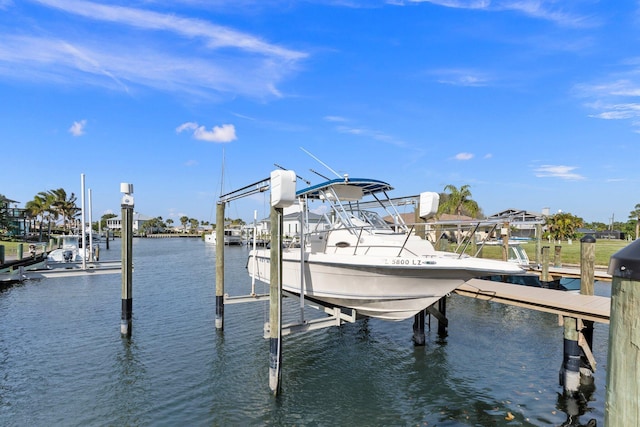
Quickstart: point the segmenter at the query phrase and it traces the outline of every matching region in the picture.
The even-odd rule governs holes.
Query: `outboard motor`
[[[73,251],[69,250],[65,250],[63,254],[63,255],[65,262],[71,262],[73,257]]]

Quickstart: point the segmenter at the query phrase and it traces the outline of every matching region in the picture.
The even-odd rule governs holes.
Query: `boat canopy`
[[[325,199],[327,194],[327,190],[334,189],[340,189],[346,186],[355,189],[359,189],[360,193],[360,197],[381,192],[393,190],[390,184],[379,180],[359,178],[344,178],[331,180],[312,186],[300,190],[296,192],[296,196],[299,197],[305,196],[310,199]],[[343,190],[337,190],[341,193],[344,193]]]

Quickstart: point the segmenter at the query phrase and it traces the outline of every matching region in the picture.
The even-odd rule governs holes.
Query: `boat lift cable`
[[[330,178],[320,173],[313,169],[309,169],[311,172],[319,176],[327,181],[330,181]]]
[[[299,175],[296,174],[296,177],[302,181],[304,181],[309,187],[311,184],[312,183]],[[276,163],[273,165],[282,170],[289,170],[280,165]]]
[[[339,178],[344,178],[334,170],[311,153],[302,147],[299,148],[315,160],[325,167]]]
[[[270,178],[265,178],[265,179],[258,181],[228,193],[224,194],[220,196],[219,200],[224,203],[229,202],[258,193],[267,191],[270,187]]]

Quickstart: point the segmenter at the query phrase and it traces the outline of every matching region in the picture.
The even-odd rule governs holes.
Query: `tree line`
[[[62,188],[40,192],[31,200],[25,204],[26,218],[32,230],[38,230],[41,241],[45,230],[48,237],[54,232],[69,232],[80,227],[78,217],[81,210],[77,205],[77,196],[73,192],[69,194]],[[561,212],[545,217],[545,236],[554,240],[575,239],[578,235],[578,228],[585,227],[597,231],[616,230],[637,239],[640,229],[640,203],[638,203],[630,213],[627,222],[612,222],[608,225],[601,222],[585,222],[582,218],[567,212]],[[440,195],[439,215],[445,214],[464,215],[476,219],[482,219],[484,215],[478,203],[472,198],[471,187],[463,184],[460,188],[448,184]],[[147,234],[162,232],[173,227],[174,219],[164,219],[159,216],[144,222],[140,231]],[[6,234],[10,217],[8,214],[9,200],[4,195],[0,194],[0,234]],[[200,225],[207,226],[209,222],[183,216],[178,219],[184,231],[194,232]],[[118,216],[114,214],[104,214],[99,221],[91,225],[95,230],[106,229],[106,220]],[[225,218],[225,224],[244,225],[244,220]]]

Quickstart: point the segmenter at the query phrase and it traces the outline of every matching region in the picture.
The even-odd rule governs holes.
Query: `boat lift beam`
[[[333,326],[341,326],[344,322],[354,323],[357,319],[357,314],[355,309],[349,309],[350,313],[343,312],[343,308],[322,303],[316,300],[311,301],[309,298],[305,298],[305,303],[311,307],[324,312],[330,317],[302,321],[298,323],[286,324],[281,326],[282,336],[289,335],[293,333],[307,332]],[[270,338],[270,325],[267,321],[264,328],[264,339]],[[299,298],[298,294],[283,290],[283,296]]]

